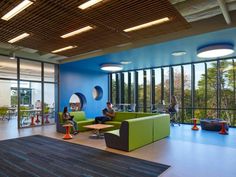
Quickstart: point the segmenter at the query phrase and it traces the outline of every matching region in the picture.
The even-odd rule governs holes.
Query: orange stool
[[[192,130],[199,130],[199,128],[198,128],[196,123],[197,121],[197,119],[195,118],[191,119],[193,120],[194,126],[193,125]]]
[[[220,124],[221,122],[222,127],[220,131],[219,130],[219,134],[226,135],[228,135],[228,133],[226,129],[225,128],[225,124],[228,122],[226,121],[219,121]]]
[[[74,125],[69,124],[65,124],[62,126],[66,128],[66,133],[63,137],[63,139],[72,139],[72,135],[70,133],[70,128]]]

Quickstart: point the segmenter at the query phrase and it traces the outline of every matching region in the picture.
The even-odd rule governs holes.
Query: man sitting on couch
[[[100,123],[104,123],[104,122],[112,120],[112,118],[116,117],[115,116],[115,112],[113,108],[112,109],[112,104],[111,102],[107,102],[106,104],[107,106],[106,108],[102,110],[103,114],[103,116],[99,116],[95,118],[95,122],[96,124]]]

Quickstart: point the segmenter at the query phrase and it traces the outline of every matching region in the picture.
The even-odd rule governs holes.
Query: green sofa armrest
[[[153,127],[154,125],[153,130],[153,141],[156,141],[166,137],[170,135],[170,115],[168,114],[160,114],[159,116],[158,114],[154,120]]]

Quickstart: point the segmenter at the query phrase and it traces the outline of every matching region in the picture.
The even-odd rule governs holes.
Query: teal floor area
[[[180,126],[176,125],[175,126],[171,126],[171,132],[169,138],[171,140],[178,140],[185,141],[202,144],[207,144],[219,146],[223,146],[227,147],[234,148],[236,149],[236,128],[229,128],[229,134],[227,135],[222,135],[220,134],[216,131],[210,131],[202,130],[200,126],[198,131],[195,131],[191,130],[192,126],[193,125],[189,125],[181,124]]]

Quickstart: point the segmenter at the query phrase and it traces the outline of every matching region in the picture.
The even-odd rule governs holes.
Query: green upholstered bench
[[[74,120],[77,124],[78,128],[78,131],[81,132],[89,130],[90,129],[88,129],[82,126],[93,124],[94,124],[95,120],[94,122],[94,117],[93,119],[89,118],[86,118],[85,113],[84,111],[76,111],[74,112],[70,112],[70,115],[73,116],[74,116]],[[59,121],[60,125],[63,125],[64,123],[62,117],[62,112],[59,112],[58,117],[59,117]]]
[[[107,147],[113,148],[126,151],[131,151],[138,148],[143,146],[149,144],[166,137],[170,135],[170,119],[169,114],[163,114],[155,115],[151,114],[144,116],[142,116],[146,114],[139,113],[136,115],[144,117],[142,117],[125,120],[121,123],[120,129],[109,131],[104,134]]]

